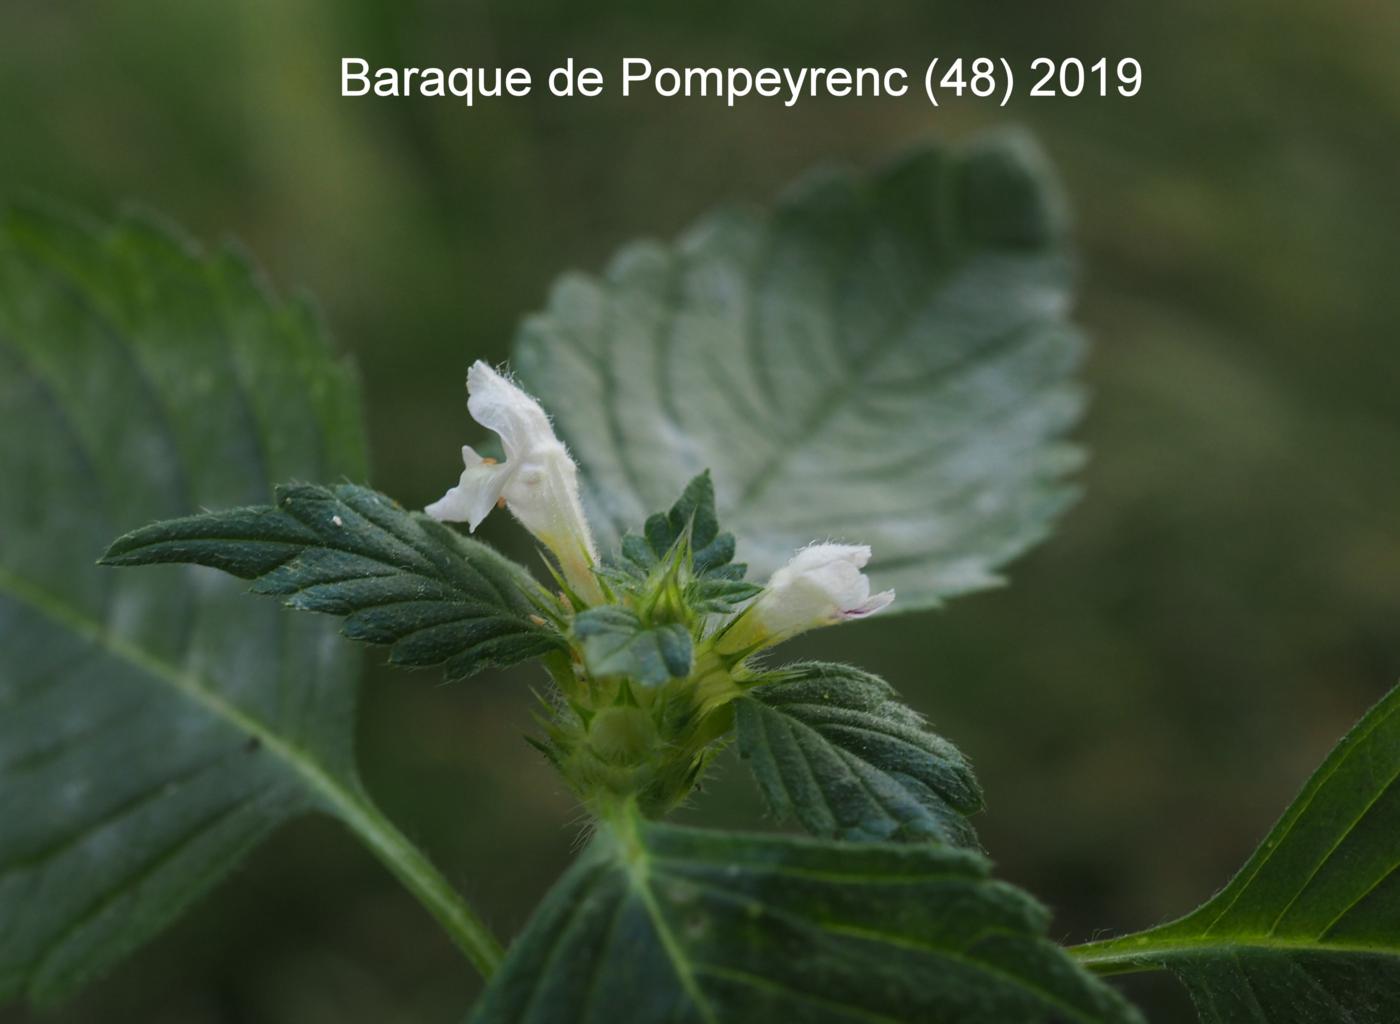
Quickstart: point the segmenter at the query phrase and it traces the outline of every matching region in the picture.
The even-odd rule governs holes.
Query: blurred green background
[[[763,200],[814,161],[874,162],[921,136],[957,137],[1010,118],[1032,127],[1060,166],[1077,210],[1085,267],[1080,317],[1095,338],[1086,497],[1053,541],[1011,569],[1012,587],[961,600],[940,613],[872,621],[792,645],[881,671],[974,759],[990,797],[980,831],[1005,876],[1029,887],[1055,908],[1057,939],[1154,924],[1221,886],[1342,731],[1400,675],[1400,284],[1400,64],[1400,6],[1364,0],[1119,5],[783,4],[728,0],[699,4],[301,0],[91,2],[7,0],[0,14],[0,199],[38,192],[101,213],[134,199],[207,238],[240,237],[282,286],[315,294],[336,339],[363,367],[377,486],[414,506],[436,497],[458,474],[457,445],[472,438],[459,381],[471,358],[503,359],[515,324],[564,268],[598,268],[617,244],[641,234],[669,237],[717,200]],[[194,914],[53,1018],[59,1022],[434,1022],[458,1019],[477,983],[429,918],[338,825],[311,819],[284,830]],[[519,735],[529,727],[528,670],[442,688],[432,673],[392,674],[371,659],[359,736],[365,775],[381,802],[506,933],[515,930],[578,842],[577,808]],[[955,103],[933,112],[920,99],[721,103],[618,96],[568,102],[544,95],[468,108],[453,100],[340,99],[339,57],[396,65],[521,64],[541,73],[570,56],[614,74],[623,55],[682,65],[923,65],[932,55],[1138,57],[1146,83],[1137,98]],[[751,826],[762,822],[742,771],[731,762],[691,817]],[[1185,1020],[1184,1001],[1169,980],[1129,982],[1155,1020]],[[503,516],[484,533],[525,554]]]

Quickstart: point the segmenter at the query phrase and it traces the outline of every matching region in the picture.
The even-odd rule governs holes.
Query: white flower
[[[469,412],[476,421],[500,435],[505,454],[504,463],[482,457],[467,445],[461,450],[465,467],[458,484],[424,511],[440,521],[467,522],[473,532],[492,509],[502,502],[536,538],[553,552],[566,579],[581,596],[593,602],[602,598],[592,567],[598,557],[580,502],[576,467],[537,401],[481,360],[471,366],[467,379]]]
[[[889,605],[896,597],[892,589],[871,595],[870,579],[861,570],[870,562],[871,550],[868,546],[818,543],[802,549],[785,565],[773,573],[766,588],[725,634],[721,644],[723,650],[732,653],[774,644],[807,630],[873,614]]]

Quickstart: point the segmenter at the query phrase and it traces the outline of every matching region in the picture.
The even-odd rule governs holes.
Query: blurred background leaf
[[[811,542],[828,539],[870,546],[870,587],[899,594],[890,614],[916,612],[1001,582],[996,570],[1046,536],[1075,493],[1064,477],[1082,463],[1082,452],[1062,440],[1084,407],[1076,375],[1084,340],[1067,321],[1073,277],[1061,198],[1042,153],[1024,136],[1003,132],[962,147],[912,146],[900,160],[862,178],[825,169],[805,175],[769,210],[724,206],[689,227],[673,246],[637,243],[617,252],[600,278],[566,274],[552,287],[546,310],[526,318],[511,355],[524,386],[539,398],[580,467],[585,499],[604,551],[697,472],[713,476],[715,497],[753,579],[765,580]]]
[[[1034,130],[1059,167],[1076,210],[1085,269],[1078,318],[1090,331],[1087,495],[1052,541],[1009,569],[1012,585],[919,617],[847,627],[792,644],[787,655],[837,658],[883,674],[973,760],[990,803],[976,824],[1003,877],[1027,886],[1058,912],[1051,933],[1069,940],[1156,922],[1188,909],[1241,862],[1337,738],[1400,674],[1400,451],[1396,167],[1400,165],[1400,8],[1363,0],[1116,7],[1076,0],[1050,8],[933,3],[664,5],[354,0],[247,0],[236,5],[10,0],[0,18],[0,196],[41,190],[104,213],[130,197],[157,207],[205,238],[236,232],[285,286],[306,286],[364,370],[377,487],[413,507],[438,497],[459,473],[458,445],[472,437],[460,381],[471,358],[504,359],[518,316],[541,306],[549,280],[569,267],[596,271],[617,245],[641,234],[668,238],[717,201],[763,200],[811,164],[835,158],[869,166],[927,134],[958,137],[1010,116]],[[474,987],[449,943],[369,857],[327,822],[307,821],[277,836],[205,907],[54,1021],[450,1021]],[[452,687],[379,669],[369,678],[359,742],[369,785],[504,930],[516,928],[574,849],[578,815],[561,785],[518,737],[529,725],[528,669]],[[337,72],[342,55],[389,64],[526,64],[540,71],[571,56],[614,73],[623,55],[676,64],[918,64],[936,55],[1138,57],[1146,84],[1136,99],[1016,100],[1008,107],[849,100],[723,104],[608,95],[569,103],[545,96],[468,110],[453,101],[340,99]],[[760,811],[740,771],[727,771],[691,819],[755,825]],[[1168,979],[1132,983],[1156,1020],[1183,1019],[1185,998]],[[482,532],[526,560],[532,549],[504,517]]]
[[[6,824],[0,836],[0,1001],[57,1002],[112,966],[211,888],[278,824],[316,809],[353,819],[366,803],[355,777],[352,740],[359,665],[322,624],[290,623],[245,601],[239,589],[198,574],[166,570],[135,578],[97,570],[93,556],[116,530],[162,516],[268,496],[271,481],[291,475],[365,474],[365,444],[354,370],[330,355],[313,317],[268,293],[253,268],[232,252],[202,253],[141,217],[88,223],[35,211],[6,209],[0,219],[0,456],[6,470],[0,517],[0,794]]]
[[[1344,1020],[1349,1024],[1390,1024],[1400,1000],[1400,938],[1397,933],[1396,841],[1400,809],[1392,795],[1400,778],[1400,691],[1398,687],[1366,714],[1319,767],[1267,837],[1229,884],[1184,918],[1141,933],[1077,947],[1079,960],[1108,975],[1123,970],[1166,969],[1178,976],[1191,993],[1203,1024],[1308,1024]]]

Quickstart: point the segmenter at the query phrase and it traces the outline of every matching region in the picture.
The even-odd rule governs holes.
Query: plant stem
[[[1389,955],[1390,949],[1364,942],[1346,943],[1323,942],[1317,939],[1280,937],[1268,934],[1238,934],[1212,935],[1188,933],[1163,934],[1170,925],[1117,938],[1081,944],[1066,950],[1084,967],[1100,975],[1111,975],[1168,969],[1173,961],[1190,961],[1212,956],[1228,956],[1252,953],[1290,953],[1300,955],[1326,952],[1364,956]]]
[[[1159,957],[1170,952],[1178,952],[1174,949],[1157,948],[1145,941],[1139,943],[1133,948],[1126,948],[1122,939],[1110,939],[1068,947],[1067,952],[1075,958],[1081,965],[1097,974],[1105,976],[1163,969],[1162,964],[1153,960],[1154,955]],[[1131,941],[1136,936],[1127,936]]]
[[[503,951],[497,939],[461,896],[432,864],[423,852],[402,833],[365,794],[339,790],[345,799],[336,801],[336,811],[342,819],[366,844],[375,855],[438,921],[484,979],[489,979],[501,962]]]

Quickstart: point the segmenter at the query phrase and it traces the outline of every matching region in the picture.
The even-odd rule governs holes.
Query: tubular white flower
[[[766,588],[723,636],[720,647],[726,652],[735,653],[772,645],[807,630],[873,614],[889,605],[896,597],[893,589],[872,594],[870,580],[862,571],[872,557],[869,546],[817,543],[802,549],[784,566],[773,573]]]
[[[474,419],[500,436],[505,454],[504,463],[484,458],[467,445],[461,448],[465,467],[458,483],[438,501],[426,507],[424,512],[440,521],[467,522],[473,532],[492,509],[502,502],[524,526],[553,552],[567,580],[581,596],[592,602],[602,598],[592,567],[598,555],[580,503],[576,467],[537,401],[483,361],[474,362],[467,375],[468,409]]]

